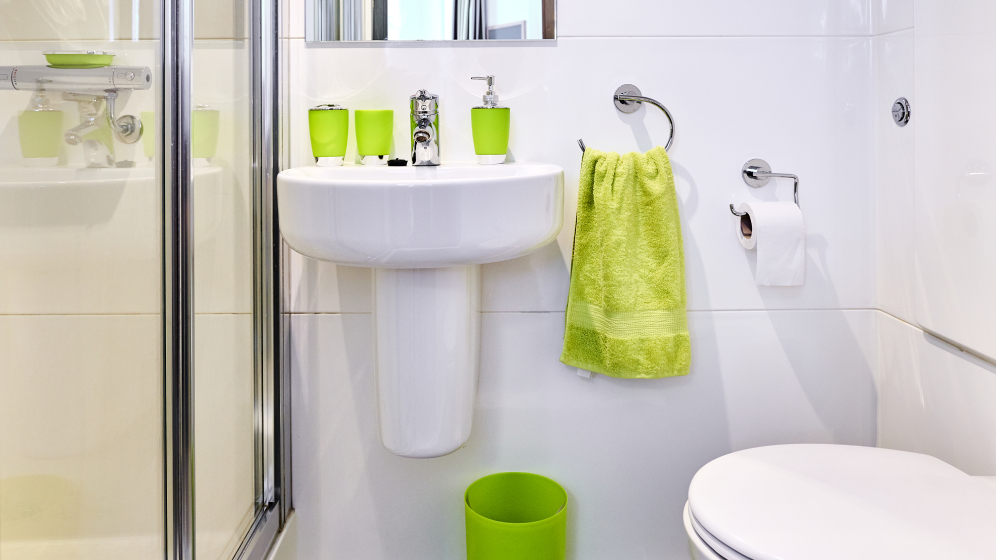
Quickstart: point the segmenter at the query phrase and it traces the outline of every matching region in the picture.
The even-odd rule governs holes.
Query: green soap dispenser
[[[494,75],[489,75],[484,77],[472,77],[473,80],[486,80],[488,88],[487,93],[483,95],[483,106],[472,108],[472,127],[474,144],[479,164],[487,165],[504,163],[508,149],[510,122],[510,108],[498,107],[498,97],[494,91]]]
[[[29,109],[18,114],[18,124],[19,136],[24,165],[33,167],[57,166],[61,150],[63,130],[63,112],[50,108],[45,86],[46,80],[39,80],[35,94],[32,99]]]

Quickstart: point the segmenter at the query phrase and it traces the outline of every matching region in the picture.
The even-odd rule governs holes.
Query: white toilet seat
[[[687,501],[683,511],[683,519],[689,543],[692,560],[750,560],[727,546],[710,534],[692,517]]]
[[[934,458],[919,454],[875,448],[831,445],[792,445],[750,449],[721,457],[702,468],[691,483],[684,518],[693,560],[827,560],[843,558],[861,560],[958,558],[962,560],[996,559],[996,488]]]

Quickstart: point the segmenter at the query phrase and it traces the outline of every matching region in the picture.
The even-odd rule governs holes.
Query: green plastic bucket
[[[567,492],[557,483],[545,477],[531,473],[509,472],[495,474],[479,479],[468,487],[465,493],[465,504],[467,555],[468,560],[565,560]]]

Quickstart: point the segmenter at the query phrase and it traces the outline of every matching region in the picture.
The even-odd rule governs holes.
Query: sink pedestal
[[[451,453],[461,447],[468,439],[471,431],[479,368],[480,328],[480,265],[469,265],[443,268],[423,268],[411,269],[379,268],[374,270],[374,319],[381,440],[386,449],[400,456],[419,458],[437,457]]]

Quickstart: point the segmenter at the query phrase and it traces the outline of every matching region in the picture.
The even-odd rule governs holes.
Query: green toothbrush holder
[[[312,150],[318,167],[333,167],[343,165],[347,147],[349,114],[348,109],[334,104],[327,104],[318,106],[309,110],[309,127]]]
[[[557,483],[545,477],[529,473],[508,472],[495,474],[479,479],[467,488],[464,498],[466,526],[467,560],[565,560],[568,493]]]
[[[191,113],[192,157],[205,159],[215,157],[217,150],[219,134],[219,112],[205,105],[200,105]]]
[[[216,156],[218,143],[220,115],[219,111],[211,109],[207,106],[202,105],[191,112],[191,149],[193,158],[205,160]],[[156,156],[156,113],[151,111],[143,111],[139,114],[143,131],[141,139],[144,155],[151,160]],[[203,166],[208,162],[194,162]]]
[[[393,135],[393,110],[356,110],[355,115],[355,124],[357,143],[357,150],[363,165],[386,165],[390,154]]]
[[[24,165],[32,167],[57,166],[61,148],[63,129],[63,113],[57,110],[41,109],[20,112],[18,116],[18,127],[20,143]]]
[[[510,108],[492,107],[480,107],[471,110],[473,139],[475,149],[478,159],[478,163],[487,165],[504,163],[508,149],[510,126]]]

